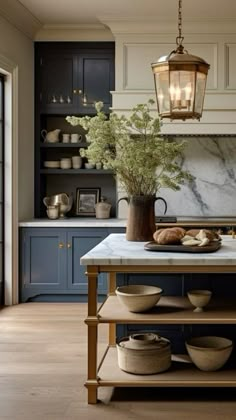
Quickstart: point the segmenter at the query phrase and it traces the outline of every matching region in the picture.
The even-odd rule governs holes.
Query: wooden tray
[[[196,253],[208,253],[217,251],[221,246],[221,242],[220,241],[216,241],[212,242],[207,245],[202,247],[196,246],[186,246],[179,244],[181,245],[160,245],[153,241],[152,241],[145,244],[144,247],[145,250],[159,252],[157,251],[164,252],[162,251],[171,252],[175,252]]]

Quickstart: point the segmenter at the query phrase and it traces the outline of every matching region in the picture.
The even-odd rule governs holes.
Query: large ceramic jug
[[[143,196],[139,196],[123,197],[118,200],[117,204],[122,200],[126,200],[128,204],[128,217],[126,231],[126,239],[129,241],[149,241],[153,240],[153,234],[156,230],[155,219],[155,202],[158,200],[162,200],[165,205],[164,215],[167,210],[167,204],[165,200],[161,197],[157,197],[152,195],[147,196]]]
[[[59,135],[61,131],[60,129],[56,129],[52,131],[47,132],[45,129],[41,131],[41,134],[44,139],[44,142],[51,143],[55,143],[59,142]]]

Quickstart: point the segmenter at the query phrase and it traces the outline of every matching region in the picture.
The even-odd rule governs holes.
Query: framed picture
[[[98,201],[99,203],[100,195],[100,188],[77,188],[76,193],[76,215],[81,216],[95,216],[95,206]]]

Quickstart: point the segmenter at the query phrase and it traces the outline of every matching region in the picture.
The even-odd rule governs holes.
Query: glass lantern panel
[[[172,69],[170,72],[170,94],[171,108],[172,112],[177,113],[183,113],[185,114],[189,112],[192,113],[194,104],[195,84],[195,71],[191,71],[181,70],[177,71]]]
[[[206,85],[207,75],[203,73],[197,72],[196,84],[196,88],[195,107],[195,113],[199,114],[201,117],[203,105],[204,101],[204,97]]]
[[[168,70],[164,71],[160,72],[162,73],[155,73],[156,92],[159,111],[160,114],[169,112],[170,110],[169,95],[169,75]]]

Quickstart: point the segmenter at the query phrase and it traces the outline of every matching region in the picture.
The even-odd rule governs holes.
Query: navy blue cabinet
[[[68,267],[67,286],[68,290],[73,290],[87,295],[88,288],[86,275],[84,273],[85,267],[80,265],[80,258],[86,253],[93,248],[100,242],[108,235],[108,230],[99,228],[97,229],[90,229],[82,228],[68,231],[67,237],[68,243],[67,242],[68,250]],[[99,293],[105,294],[107,290],[107,276],[104,274],[100,274],[98,281],[98,287]]]
[[[94,247],[106,237],[112,230],[104,228],[32,228],[21,228],[20,237],[21,242],[20,253],[20,301],[24,302],[29,300],[34,301],[83,301],[87,300],[87,278],[85,274],[85,267],[80,266],[80,257]],[[100,274],[98,284],[98,293],[105,296],[107,289],[107,276],[104,274]],[[125,229],[120,229],[121,233]]]
[[[104,108],[108,113],[112,103],[112,99],[110,91],[114,90],[115,83],[114,70],[114,66],[115,46],[114,42],[99,42],[95,43],[85,42],[44,42],[35,44],[36,91],[36,103],[41,113],[52,114],[95,114],[94,102],[101,101],[104,103]]]

